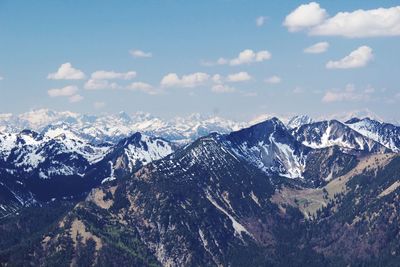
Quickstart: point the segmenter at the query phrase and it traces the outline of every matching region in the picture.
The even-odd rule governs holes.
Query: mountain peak
[[[351,124],[356,123],[361,121],[361,119],[354,117],[356,118],[352,118],[346,121],[345,120],[345,124]]]
[[[292,117],[287,124],[287,128],[292,129],[297,128],[303,125],[312,123],[314,121],[310,116],[306,115],[298,115],[293,117]]]

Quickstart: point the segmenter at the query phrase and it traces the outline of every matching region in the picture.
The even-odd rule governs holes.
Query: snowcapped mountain
[[[276,242],[280,236],[274,231],[282,220],[275,211],[269,199],[273,192],[269,181],[264,173],[227,151],[216,138],[214,134],[197,140],[165,158],[146,165],[131,177],[112,184],[106,184],[92,191],[85,202],[65,217],[65,221],[81,225],[92,237],[98,226],[107,229],[120,229],[115,231],[114,238],[95,237],[95,242],[119,254],[120,249],[126,247],[125,241],[119,242],[119,248],[114,241],[125,235],[124,241],[135,240],[135,248],[126,254],[125,261],[133,262],[140,266],[160,265],[165,266],[232,266],[235,259],[242,255],[245,244],[263,244],[266,249],[268,244]],[[63,240],[74,241],[70,224],[57,224],[59,236],[51,233],[44,252],[44,258],[52,257]],[[272,233],[263,235],[259,229],[267,229]],[[111,224],[109,218],[114,218],[114,228],[110,228]],[[104,257],[105,264],[109,266],[108,257]],[[94,223],[95,218],[101,219],[101,223]],[[62,246],[61,253],[68,249]],[[145,255],[139,259],[134,255]],[[251,249],[246,249],[247,253],[251,253]],[[95,227],[89,230],[88,225]],[[77,249],[71,246],[72,251]]]
[[[286,123],[287,128],[292,129],[297,128],[301,126],[306,124],[310,124],[314,122],[314,121],[310,116],[306,115],[298,115],[300,116],[295,116],[290,119],[287,124]]]
[[[345,124],[335,120],[328,121],[324,121],[307,124],[301,126],[292,130],[292,133],[295,138],[303,144],[314,149],[324,148],[328,147],[337,146],[347,150],[354,150],[364,152],[383,152],[387,149],[381,144],[365,136],[354,130]]]
[[[125,138],[120,141],[110,149],[101,161],[93,165],[88,172],[88,176],[93,175],[95,179],[98,179],[99,173],[101,173],[102,183],[120,178],[121,178],[134,172],[143,166],[155,160],[163,158],[172,153],[176,148],[176,146],[165,139],[144,135],[138,132],[127,138]]]
[[[20,207],[37,203],[46,206],[52,198],[76,199],[85,196],[85,202],[71,202],[69,212],[63,212],[47,233],[39,238],[35,250],[29,250],[30,262],[39,265],[45,260],[54,259],[71,262],[86,262],[86,254],[106,265],[122,265],[129,261],[139,266],[159,265],[176,266],[245,266],[251,257],[253,266],[290,266],[296,257],[303,257],[309,261],[312,249],[326,247],[341,253],[343,244],[337,241],[337,236],[350,236],[351,243],[345,245],[351,248],[361,240],[357,234],[368,240],[362,244],[362,248],[382,237],[382,227],[390,226],[382,240],[382,248],[386,246],[386,240],[390,240],[391,248],[398,248],[398,238],[393,237],[392,229],[398,203],[400,157],[391,151],[398,145],[398,128],[368,119],[353,119],[344,123],[336,120],[313,122],[305,116],[295,117],[287,126],[277,118],[271,118],[246,128],[224,133],[225,129],[238,127],[217,118],[202,119],[198,115],[188,119],[181,118],[172,123],[163,121],[144,113],[134,117],[121,113],[107,117],[75,117],[75,123],[57,121],[42,127],[40,132],[25,130],[18,132],[0,133],[0,218],[19,212]],[[362,225],[367,225],[376,230],[371,238]],[[137,133],[123,137],[138,127],[149,134]],[[305,221],[315,208],[315,220]],[[201,135],[205,135],[185,144],[178,143]],[[162,133],[174,142],[153,135]],[[331,212],[344,216],[337,221]],[[324,222],[333,223],[328,227],[319,227]],[[316,261],[315,266],[324,265],[323,261]],[[211,129],[222,132],[208,134]],[[287,260],[288,251],[294,256]],[[355,196],[354,202],[345,198]],[[303,246],[311,246],[304,252]],[[113,142],[101,143],[102,139]]]
[[[0,197],[0,203],[7,211],[15,209],[19,206],[24,206],[37,201],[35,200],[49,200],[54,197],[65,197],[77,195],[91,188],[94,184],[93,182],[83,178],[84,177],[90,165],[101,160],[109,149],[109,145],[93,145],[78,138],[74,138],[67,133],[52,135],[50,131],[48,136],[29,130],[24,130],[19,133],[0,133],[0,190],[5,197]]]
[[[247,128],[245,123],[238,123],[217,117],[203,117],[197,114],[184,118],[177,118],[165,121],[145,113],[137,113],[131,116],[125,113],[95,117],[68,112],[53,112],[46,109],[15,116],[7,114],[0,115],[0,121],[4,131],[0,133],[0,190],[6,199],[13,199],[10,207],[39,200],[78,195],[89,190],[102,182],[124,177],[153,161],[166,157],[180,147],[186,148],[191,142],[205,136],[212,139],[224,150],[238,160],[246,162],[270,176],[281,176],[299,180],[312,186],[323,184],[342,174],[354,165],[358,155],[369,153],[399,152],[399,127],[389,124],[367,119],[353,119],[343,123],[336,120],[313,122],[309,116],[297,116],[288,121],[286,125],[276,118],[271,118]],[[29,130],[16,131],[21,127],[39,128],[39,131]],[[203,160],[215,162],[216,158],[209,158],[205,155]],[[191,166],[182,166],[185,170]]]
[[[168,140],[182,143],[186,143],[213,132],[227,133],[247,126],[247,123],[241,123],[215,116],[208,117],[197,114],[193,114],[187,117],[178,117],[168,120],[164,120],[153,116],[147,113],[139,112],[130,115],[124,112],[121,112],[117,114],[98,116],[83,115],[71,112],[58,112],[45,109],[40,109],[18,115],[6,114],[0,114],[0,131],[16,133],[24,129],[30,129],[38,132],[45,133],[49,128],[54,131],[59,128],[73,132],[77,135],[93,143],[98,143],[109,142],[116,143],[121,139],[129,136],[137,132],[140,132],[152,136],[161,136]]]
[[[230,134],[226,138],[236,155],[250,162],[262,170],[271,173],[275,173],[292,178],[296,178],[301,177],[304,170],[305,158],[303,154],[304,148],[290,133],[282,122],[275,117],[266,121]]]
[[[317,117],[317,121],[333,120],[337,120],[341,122],[345,122],[353,118],[370,118],[379,121],[384,121],[384,119],[380,116],[372,111],[368,109],[360,109],[358,110],[353,110],[330,114]]]
[[[337,177],[347,171],[354,166],[357,160],[353,154],[358,154],[353,148],[340,149],[340,147],[326,146],[322,146],[314,148],[304,145],[301,141],[297,140],[290,130],[276,117],[266,121],[219,138],[225,144],[225,148],[237,156],[271,176],[281,176],[298,180],[299,182],[308,184],[311,186],[317,186]]]
[[[59,112],[46,109],[38,109],[17,115],[9,114],[0,114],[0,131],[4,131],[6,129],[13,129],[17,131],[20,131],[24,129],[29,129],[39,131],[43,128],[50,124],[60,121],[70,123],[77,121],[81,116],[77,113],[66,111]]]
[[[229,134],[212,133],[178,149],[160,160],[153,161],[138,170],[127,179],[120,179],[111,183],[105,183],[91,191],[87,198],[61,219],[57,229],[44,237],[45,246],[38,246],[46,259],[62,251],[71,258],[82,248],[77,246],[60,246],[64,243],[77,243],[79,239],[70,233],[77,232],[78,226],[85,235],[93,239],[92,246],[99,248],[96,257],[107,260],[106,254],[110,248],[121,255],[129,246],[131,253],[115,261],[137,261],[139,266],[151,262],[158,262],[164,266],[236,266],[245,266],[239,259],[252,259],[251,266],[276,266],[276,262],[269,257],[284,249],[286,260],[288,248],[297,251],[299,245],[292,246],[293,242],[309,243],[308,239],[298,237],[300,227],[304,226],[305,220],[298,207],[306,208],[311,203],[323,208],[330,199],[327,189],[304,187],[302,181],[278,177],[279,173],[293,179],[308,172],[307,176],[314,179],[322,167],[326,181],[332,180],[334,175],[345,175],[357,165],[356,156],[350,155],[343,157],[344,153],[336,146],[315,149],[305,146],[295,139],[283,123],[275,118]],[[359,138],[360,134],[346,126],[342,127],[334,122],[326,122],[332,129],[329,133],[342,134],[342,128],[352,132],[343,138]],[[389,186],[395,179],[393,173],[399,172],[397,167],[385,175],[392,177]],[[290,266],[294,259],[290,259],[277,266]],[[290,255],[303,255],[308,260],[310,255],[308,250],[306,254],[294,253]],[[143,138],[135,135],[133,143]],[[129,141],[122,141],[121,145],[125,148]],[[135,257],[140,252],[148,257]],[[365,203],[377,203],[364,198]],[[348,216],[349,208],[342,210]],[[341,232],[332,227],[332,233]],[[340,191],[341,183],[334,188]],[[352,229],[343,225],[340,229]],[[371,168],[369,163],[362,168]],[[319,237],[324,242],[323,232]],[[309,197],[299,201],[300,197]],[[312,219],[305,224],[312,224]],[[349,177],[356,176],[354,172]]]
[[[65,131],[58,129],[54,131],[48,131],[45,135],[29,130],[24,130],[17,134],[11,133],[6,134],[0,133],[0,155],[2,155],[2,160],[11,164],[15,164],[19,171],[29,172],[38,168],[40,164],[50,161],[54,162],[63,160],[62,164],[65,165],[65,168],[60,168],[59,164],[53,173],[59,173],[75,172],[68,165],[74,160],[87,163],[92,164],[100,160],[105,153],[109,149],[109,145],[103,145],[95,146],[78,137],[71,132]],[[70,155],[69,162],[64,162],[63,155]],[[41,171],[40,175],[43,179],[48,176]]]
[[[19,133],[0,133],[0,206],[5,211],[13,211],[19,206],[29,205],[37,200],[46,201],[55,198],[78,196],[104,181],[120,178],[155,160],[160,159],[173,152],[175,146],[163,139],[148,136],[138,133],[124,139],[115,145],[107,144],[92,144],[83,139],[76,133],[64,125],[63,127],[47,127],[42,134],[29,130],[25,130]]]
[[[396,152],[400,152],[400,127],[389,123],[382,122],[368,118],[360,119],[354,118],[347,121],[346,125],[363,135],[373,140],[382,144],[386,147]]]

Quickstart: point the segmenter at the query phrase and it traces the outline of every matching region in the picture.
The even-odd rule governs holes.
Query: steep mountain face
[[[263,171],[269,175],[277,175],[297,180],[312,187],[322,185],[328,181],[335,178],[348,171],[356,164],[357,158],[349,148],[345,152],[337,146],[333,146],[313,149],[304,145],[294,137],[281,121],[276,118],[273,118],[248,128],[243,129],[220,138],[233,152],[237,156]]]
[[[101,183],[121,178],[133,173],[141,167],[151,162],[165,157],[173,152],[177,147],[173,144],[161,138],[151,137],[138,132],[127,138],[124,138],[109,150],[102,160],[90,167],[87,173],[89,177],[93,176],[94,179],[98,179],[100,173],[102,178]]]
[[[130,137],[122,140],[115,147],[108,144],[94,145],[87,142],[69,129],[52,128],[48,127],[43,135],[29,130],[25,130],[17,134],[0,134],[0,166],[1,214],[7,214],[19,207],[28,205],[37,201],[47,201],[52,198],[71,197],[78,196],[104,181],[120,178],[132,172],[154,160],[162,158],[169,154],[173,151],[173,146],[163,139],[150,137],[137,133]]]
[[[325,148],[312,150],[308,153],[305,162],[306,169],[305,167],[303,174],[303,178],[310,183],[311,187],[319,187],[332,180],[345,174],[355,167],[358,161],[357,156],[353,154],[344,153],[339,146],[334,146]]]
[[[89,166],[100,160],[109,148],[108,146],[95,146],[85,142],[78,138],[73,138],[65,134],[61,134],[54,136],[42,135],[30,130],[25,130],[16,134],[0,134],[0,179],[1,191],[3,191],[1,204],[5,213],[18,207],[28,205],[36,202],[36,200],[48,200],[54,197],[67,197],[79,194],[92,187],[93,183],[83,178]]]
[[[347,150],[352,150],[369,153],[371,152],[376,153],[382,153],[389,150],[381,144],[363,135],[344,124],[336,120],[332,120],[328,121],[325,121],[308,124],[299,127],[292,130],[292,133],[295,138],[303,144],[314,149],[330,147],[335,145]]]
[[[388,123],[384,123],[368,118],[361,119],[355,118],[347,121],[346,125],[363,135],[375,141],[380,143],[391,150],[396,152],[400,152],[400,127]]]
[[[236,155],[249,162],[266,172],[270,174],[275,173],[291,178],[297,178],[301,177],[305,167],[305,154],[309,151],[292,136],[283,123],[276,118],[271,119],[253,126],[227,135],[226,139]]]
[[[277,258],[273,255],[279,254],[274,248],[277,243],[286,247],[286,252],[291,254],[291,247],[286,242],[286,236],[296,236],[301,217],[298,212],[288,210],[284,212],[280,211],[269,200],[274,190],[266,174],[227,150],[215,135],[199,139],[192,144],[163,159],[149,164],[141,169],[131,178],[104,185],[100,188],[93,190],[85,202],[79,205],[63,219],[55,231],[43,238],[43,247],[37,253],[47,260],[65,256],[66,263],[80,261],[78,249],[87,251],[89,242],[93,248],[90,254],[94,262],[108,263],[112,259],[117,265],[123,259],[146,265],[159,263],[165,266],[241,266],[247,263],[252,265],[273,264]],[[111,259],[106,257],[113,252],[116,256]],[[79,246],[78,234],[83,237]],[[292,219],[296,224],[288,223]]]

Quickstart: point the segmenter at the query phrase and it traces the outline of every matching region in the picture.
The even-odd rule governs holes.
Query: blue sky
[[[39,1],[0,0],[0,112],[21,113],[38,107],[87,113],[117,112],[123,110],[128,112],[143,111],[167,118],[192,113],[215,114],[239,120],[248,119],[263,113],[285,114],[290,113],[320,115],[367,108],[386,118],[400,119],[400,28],[400,10],[392,9],[400,5],[400,1],[320,1],[311,4],[307,1],[241,1],[237,0],[193,1],[66,1],[43,0]],[[342,18],[336,16],[338,12],[349,12],[350,32],[333,28],[330,19],[336,22]],[[304,49],[318,43],[323,43],[320,53],[305,53]],[[389,23],[382,26],[371,14],[381,17],[389,15]],[[248,56],[234,63],[240,52],[246,51]],[[356,58],[343,59],[355,51]],[[263,23],[257,25],[256,19],[263,16]],[[129,52],[143,51],[139,57]],[[64,71],[54,75],[64,63]],[[353,11],[364,10],[360,17]],[[104,71],[91,77],[95,71]],[[329,60],[335,63],[327,67]],[[290,19],[286,17],[297,11]],[[223,57],[222,64],[216,62]]]

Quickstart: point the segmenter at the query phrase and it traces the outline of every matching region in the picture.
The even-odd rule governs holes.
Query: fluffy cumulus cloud
[[[260,27],[264,25],[266,21],[267,17],[263,16],[260,16],[256,18],[256,26]]]
[[[159,84],[163,87],[178,87],[191,88],[196,87],[202,85],[209,80],[210,76],[208,74],[200,72],[195,72],[197,73],[187,74],[189,75],[184,75],[180,77],[175,73],[170,73],[164,76]]]
[[[155,88],[153,88],[153,86],[147,83],[141,82],[134,82],[127,86],[128,91],[129,90],[136,91],[140,91],[149,94],[153,95],[157,94],[157,92]]]
[[[76,86],[74,86],[70,85],[72,86],[68,86],[61,88],[57,88],[48,90],[48,95],[51,97],[62,97],[62,96],[66,97],[71,96],[77,93],[78,89],[78,87]]]
[[[370,47],[366,46],[362,46],[352,52],[347,56],[339,60],[335,61],[330,61],[326,64],[326,68],[331,69],[341,69],[358,68],[366,66],[373,58],[373,51]]]
[[[73,68],[71,63],[67,62],[67,63],[62,64],[57,71],[58,72],[48,74],[47,79],[58,80],[78,80],[85,79],[85,75],[81,70]]]
[[[109,81],[112,80],[130,80],[136,77],[137,75],[138,74],[134,71],[122,72],[108,71],[100,70],[92,73],[90,79],[85,83],[84,88],[88,90],[112,89],[117,89],[125,87],[121,85],[120,85],[114,81]]]
[[[385,36],[400,36],[400,6],[385,8],[381,8],[366,10],[361,9],[350,12],[338,12],[335,16],[329,17],[326,11],[320,7],[318,3],[313,2],[305,5],[301,5],[287,16],[283,24],[287,27],[289,31],[293,31],[308,30],[310,35],[333,36],[340,36],[350,38],[359,38]]]
[[[387,36],[396,36],[400,35],[400,6],[389,8],[381,8],[369,10],[357,10],[353,12],[340,12],[333,17],[329,18],[319,25],[310,30],[310,34],[315,35],[342,36],[352,38]]]
[[[329,103],[336,102],[351,101],[356,102],[363,101],[367,101],[371,99],[371,95],[375,92],[375,89],[371,87],[368,87],[364,90],[357,90],[353,84],[347,84],[345,88],[343,89],[338,89],[328,90],[324,95],[322,99],[322,102]]]
[[[141,50],[137,49],[133,49],[128,52],[135,58],[150,58],[152,57],[152,53],[150,52],[145,52]]]
[[[226,80],[229,82],[241,82],[250,80],[253,78],[246,72],[238,72],[240,73],[231,74],[227,76]]]
[[[238,57],[235,58],[229,61],[229,64],[233,66],[245,64],[249,64],[255,62],[261,62],[267,60],[269,60],[271,57],[270,51],[264,50],[258,52],[254,52],[254,51],[250,49],[247,49],[239,53]]]
[[[301,5],[294,10],[288,15],[286,17],[283,23],[283,25],[287,27],[289,31],[294,32],[298,31],[315,26],[323,22],[328,15],[325,9],[321,8],[319,4],[315,2],[310,3]]]
[[[130,80],[136,77],[137,73],[134,71],[124,72],[120,73],[122,72],[107,71],[101,70],[100,71],[96,71],[91,74],[91,79],[100,80],[123,79],[121,80]]]
[[[317,54],[323,53],[326,52],[329,47],[329,43],[327,42],[319,42],[315,44],[308,47],[304,49],[304,53]]]
[[[79,102],[79,101],[83,100],[83,97],[81,95],[77,94],[78,90],[79,90],[78,87],[70,85],[71,86],[66,86],[62,88],[56,88],[48,90],[48,95],[51,97],[67,97],[71,103]]]
[[[276,84],[281,83],[282,80],[281,79],[279,76],[274,75],[274,76],[269,77],[266,79],[265,80],[266,83],[272,84]]]
[[[269,51],[265,50],[263,50],[256,52],[250,49],[245,49],[239,53],[237,57],[231,59],[227,59],[222,57],[220,58],[216,61],[215,62],[203,61],[202,64],[206,66],[222,65],[226,65],[228,64],[232,66],[236,66],[244,64],[249,64],[257,62],[262,62],[270,59],[272,55]]]
[[[83,100],[83,96],[82,96],[78,94],[74,95],[70,97],[69,96],[69,100],[72,104],[73,103],[79,102]]]
[[[88,90],[93,90],[110,89],[117,89],[121,87],[116,83],[105,80],[90,79],[85,83],[84,88]]]

